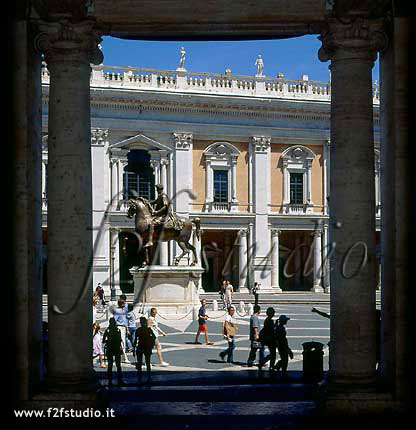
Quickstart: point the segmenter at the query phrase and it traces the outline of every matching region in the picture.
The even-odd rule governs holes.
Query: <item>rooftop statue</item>
[[[181,46],[180,53],[180,58],[179,62],[178,69],[184,69],[185,58],[185,54],[186,52],[184,48],[182,47]]]
[[[261,55],[258,55],[257,59],[255,63],[255,64],[257,67],[257,72],[256,76],[264,76],[264,64]]]
[[[192,234],[193,225],[196,225],[196,230],[197,238],[200,239],[200,219],[196,218],[192,220],[178,218],[176,214],[173,210],[171,200],[163,191],[163,185],[157,185],[156,187],[158,194],[156,200],[150,201],[142,197],[138,197],[129,199],[128,206],[127,217],[132,219],[135,215],[135,231],[138,235],[142,244],[146,241],[140,250],[144,252],[144,261],[143,266],[150,264],[150,250],[156,238],[156,245],[159,241],[166,242],[174,239],[178,244],[182,251],[181,255],[175,258],[174,264],[177,265],[182,257],[192,251],[194,259],[192,265],[198,264],[198,259],[195,247],[189,242]]]

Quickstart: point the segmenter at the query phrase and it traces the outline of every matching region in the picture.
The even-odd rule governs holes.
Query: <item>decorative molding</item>
[[[386,32],[383,29],[381,20],[370,20],[359,17],[347,23],[342,22],[334,17],[327,20],[327,24],[323,30],[319,38],[322,42],[322,45],[318,52],[318,56],[321,61],[336,60],[346,60],[356,58],[360,58],[375,61],[376,59],[377,51],[382,51],[386,49],[388,45],[388,40]]]
[[[173,133],[173,137],[175,145],[175,149],[178,150],[188,150],[190,149],[192,145],[193,135],[192,133]]]
[[[252,139],[252,143],[256,152],[261,153],[265,153],[269,150],[271,143],[271,137],[261,136],[253,136]]]
[[[275,236],[279,237],[281,233],[281,230],[279,229],[271,229],[272,238],[273,237],[277,237]]]
[[[91,131],[91,144],[94,145],[102,145],[110,143],[108,141],[109,131],[108,129],[94,128]]]
[[[52,22],[40,21],[37,23],[38,33],[34,41],[35,49],[44,54],[48,67],[56,63],[71,63],[78,64],[83,63],[88,64],[101,64],[103,60],[103,54],[99,48],[99,44],[102,40],[100,32],[94,29],[95,24],[95,20],[87,20],[79,22],[72,22],[67,19],[60,20],[62,21]]]

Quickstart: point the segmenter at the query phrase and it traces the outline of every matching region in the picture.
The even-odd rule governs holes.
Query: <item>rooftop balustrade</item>
[[[246,76],[229,74],[201,73],[182,71],[166,71],[151,69],[100,65],[92,66],[91,81],[91,88],[121,88],[135,90],[147,90],[188,92],[204,94],[233,95],[293,99],[324,101],[329,101],[331,96],[331,89],[330,82],[322,82],[309,80],[306,74],[300,80],[289,80],[279,76],[275,78],[263,76]],[[373,85],[373,104],[379,104],[379,86],[376,80]],[[42,70],[42,84],[49,84],[49,72],[44,64]]]

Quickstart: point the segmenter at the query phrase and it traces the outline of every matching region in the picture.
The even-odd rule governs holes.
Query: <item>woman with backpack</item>
[[[121,356],[123,352],[122,345],[122,341],[121,332],[117,325],[115,318],[110,318],[109,322],[109,326],[104,333],[103,338],[103,344],[105,344],[107,360],[108,362],[107,374],[109,383],[108,384],[110,388],[113,384],[112,379],[112,373],[113,363],[115,360],[117,371],[118,385],[123,386],[121,362]]]

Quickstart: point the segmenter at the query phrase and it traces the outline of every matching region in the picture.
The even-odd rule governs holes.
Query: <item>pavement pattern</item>
[[[328,369],[329,320],[311,312],[312,304],[272,304],[276,312],[275,319],[284,314],[291,317],[286,327],[289,344],[294,353],[294,358],[289,363],[289,381],[282,381],[266,367],[261,371],[255,366],[248,368],[247,363],[250,348],[249,333],[249,315],[237,313],[236,318],[239,330],[235,340],[234,363],[224,363],[218,355],[227,347],[227,342],[222,335],[222,325],[226,314],[224,310],[214,312],[207,306],[209,339],[214,345],[205,345],[204,332],[199,337],[200,345],[193,344],[199,322],[178,318],[167,318],[162,313],[157,316],[160,328],[168,335],[159,337],[162,348],[163,361],[170,363],[168,367],[161,367],[155,350],[152,356],[152,385],[141,384],[137,382],[135,358],[131,353],[127,354],[128,361],[122,362],[124,386],[108,388],[106,369],[95,367],[108,407],[112,408],[118,417],[127,417],[131,426],[148,422],[151,427],[175,430],[184,429],[232,428],[247,429],[291,429],[310,428],[310,423],[316,413],[316,399],[319,388],[319,383],[304,381],[302,369],[303,351],[302,343],[312,341],[324,343],[324,372]],[[266,316],[267,305],[262,306],[260,318],[261,324]],[[329,313],[329,305],[314,305],[320,310]],[[115,383],[116,373],[114,368],[113,374]]]
[[[168,335],[158,337],[161,344],[163,360],[169,363],[169,367],[161,367],[156,352],[152,354],[152,368],[153,376],[162,376],[171,372],[230,372],[243,371],[256,372],[258,368],[248,368],[246,363],[250,349],[249,332],[249,315],[236,312],[236,319],[239,330],[235,338],[234,364],[225,363],[219,358],[219,353],[227,348],[227,341],[222,334],[222,325],[226,315],[225,310],[211,311],[207,308],[209,318],[207,322],[209,339],[215,345],[206,345],[203,332],[199,337],[200,345],[193,344],[198,327],[198,322],[181,318],[167,317],[159,313],[157,317],[160,328]],[[286,304],[282,305],[272,305],[276,312],[275,320],[282,314],[287,315],[290,319],[286,326],[288,340],[295,357],[290,361],[288,370],[302,372],[303,358],[303,343],[313,341],[324,344],[324,371],[328,370],[328,344],[330,336],[328,319],[311,312],[312,305],[300,304]],[[128,362],[123,361],[123,369],[127,371],[134,370],[136,361],[132,353],[127,353]],[[261,307],[260,319],[261,325],[266,317],[267,305]],[[329,313],[329,305],[317,305],[319,310]],[[105,371],[97,366],[96,370],[100,372]],[[163,382],[163,378],[156,378],[159,382]],[[105,323],[100,325],[105,328]]]

